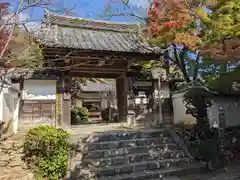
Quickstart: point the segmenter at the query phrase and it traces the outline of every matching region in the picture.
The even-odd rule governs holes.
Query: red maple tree
[[[154,0],[153,4],[149,11],[149,24],[153,38],[161,35],[173,29],[181,28],[181,27],[192,19],[190,15],[189,10],[186,5],[184,1],[180,0],[164,0],[160,1],[158,0]]]

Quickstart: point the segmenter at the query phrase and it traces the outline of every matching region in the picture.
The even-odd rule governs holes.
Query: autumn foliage
[[[195,51],[201,43],[201,39],[193,34],[197,31],[194,29],[189,30],[188,28],[189,24],[193,24],[195,20],[191,14],[190,10],[185,0],[165,0],[163,1],[155,0],[152,7],[150,8],[149,15],[149,24],[153,39],[155,44],[168,45],[174,43],[179,44],[183,44],[191,50]]]
[[[213,8],[213,13],[207,16],[205,24],[209,27],[210,31],[205,30],[205,37],[203,37],[204,41],[206,42],[206,46],[202,50],[202,54],[205,56],[210,56],[214,59],[225,61],[238,62],[240,59],[240,0],[230,0],[228,1],[218,0],[216,4]]]
[[[149,14],[149,23],[151,30],[153,36],[155,37],[163,35],[168,31],[173,29],[180,28],[185,24],[191,21],[192,19],[190,15],[189,11],[184,2],[184,1],[173,0],[171,1],[165,0],[161,1],[155,0],[153,3],[153,5],[150,9]]]
[[[154,0],[153,4],[149,12],[149,25],[154,43],[158,45],[169,45],[174,43],[184,45],[185,49],[192,51],[201,50],[202,55],[211,57],[213,59],[224,61],[238,61],[240,57],[240,0],[235,0],[223,1],[225,0],[206,1],[206,4],[193,6],[190,1],[182,0]],[[209,13],[204,6],[210,7],[213,12]]]

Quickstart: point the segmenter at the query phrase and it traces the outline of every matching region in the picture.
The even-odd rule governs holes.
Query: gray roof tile
[[[150,53],[160,53],[160,48],[149,45],[143,37],[140,32],[139,25],[135,24],[128,24],[118,23],[87,20],[84,19],[58,15],[51,13],[45,11],[45,22],[44,22],[40,32],[36,34],[37,39],[44,45],[50,47],[72,48],[76,49],[87,50],[114,51],[121,52],[127,52]]]
[[[110,90],[111,91],[116,91],[116,86],[114,82],[101,83],[97,83],[89,81],[85,84],[87,85],[82,85],[81,88],[82,86],[82,91],[89,92],[97,91],[98,92],[106,92]]]

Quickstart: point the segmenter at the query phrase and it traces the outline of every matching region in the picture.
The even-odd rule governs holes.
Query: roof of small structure
[[[90,81],[89,81],[84,85],[82,85],[82,91],[85,92],[101,92],[116,91],[115,83],[112,81],[108,81],[105,83],[98,83]]]
[[[134,24],[120,23],[90,20],[74,17],[59,15],[46,11],[45,12],[45,19],[42,24],[42,27],[39,33],[36,34],[37,40],[45,46],[50,47],[63,48],[67,48],[83,50],[103,51],[118,52],[127,52],[142,53],[146,54],[151,53],[161,53],[160,48],[153,46],[148,43],[144,37],[142,32],[143,26],[139,24]]]

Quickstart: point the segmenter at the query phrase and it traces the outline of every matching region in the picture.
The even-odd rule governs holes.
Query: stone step
[[[165,177],[161,179],[163,180],[182,180],[180,178],[175,176],[170,176],[172,177]],[[159,178],[157,179],[153,178],[155,179],[150,179],[153,180],[159,180]]]
[[[104,158],[118,156],[126,156],[127,154],[144,153],[154,152],[159,151],[157,152],[172,150],[177,150],[179,149],[177,145],[174,143],[171,143],[167,144],[154,145],[142,146],[130,147],[114,149],[102,150],[97,150],[88,152],[84,157],[85,158]]]
[[[151,130],[133,131],[123,131],[105,132],[93,135],[86,139],[86,143],[90,143],[106,141],[110,141],[125,140],[137,139],[146,138],[163,137],[169,137],[170,135],[168,132],[163,129],[151,129]]]
[[[161,160],[166,159],[177,158],[181,158],[186,157],[185,154],[186,153],[182,150],[172,150],[174,151],[168,150],[170,151],[153,151],[146,153],[127,154],[126,156],[121,156],[106,158],[84,159],[83,160],[82,164],[84,165],[82,166],[87,166],[104,167],[112,166],[116,165],[127,164],[144,161]]]
[[[173,143],[174,141],[172,138],[168,137],[157,137],[153,138],[149,138],[133,139],[122,140],[114,141],[108,141],[95,143],[91,143],[87,145],[88,151],[90,151],[98,149],[98,150],[105,149],[115,149],[127,147],[145,146],[150,145],[165,144],[169,143]]]
[[[118,175],[106,177],[102,177],[96,180],[158,180],[165,178],[163,177],[174,176],[182,176],[187,174],[191,174],[203,172],[205,171],[205,165],[199,164],[190,164],[192,165],[188,165],[181,167],[173,168],[169,168],[158,170],[135,172],[136,173]]]
[[[194,161],[188,158],[176,158],[174,159],[169,159],[149,161],[145,161],[127,164],[126,164],[119,166],[112,166],[103,168],[99,168],[95,167],[90,168],[93,173],[98,177],[104,177],[118,175],[124,174],[129,173],[127,174],[138,172],[149,170],[156,170],[170,168],[186,166],[187,165],[192,164],[195,162]]]

